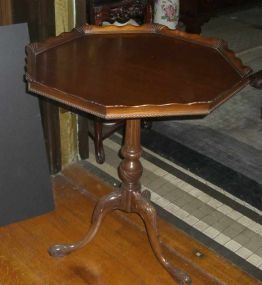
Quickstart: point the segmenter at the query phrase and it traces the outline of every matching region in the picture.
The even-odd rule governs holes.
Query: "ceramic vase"
[[[178,23],[179,15],[179,0],[155,0],[154,9],[154,23],[158,23],[166,26],[171,29],[176,29]]]

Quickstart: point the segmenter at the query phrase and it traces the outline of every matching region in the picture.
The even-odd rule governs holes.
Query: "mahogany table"
[[[40,95],[105,119],[126,119],[125,141],[121,151],[124,158],[119,167],[119,176],[122,181],[120,188],[99,200],[94,210],[90,229],[84,239],[76,243],[56,245],[49,249],[49,253],[53,256],[63,256],[89,243],[95,236],[104,216],[112,210],[118,209],[139,214],[144,221],[151,247],[159,261],[179,284],[191,284],[191,280],[188,274],[175,267],[167,260],[162,251],[158,232],[156,212],[150,201],[150,192],[146,190],[142,192],[139,180],[142,174],[142,166],[139,160],[142,152],[140,141],[140,118],[150,117],[192,115],[206,115],[250,82],[250,68],[244,66],[227,47],[223,41],[205,38],[176,31],[172,31],[159,25],[148,25],[137,27],[129,26],[121,27],[97,27],[85,25],[70,32],[48,40],[42,43],[34,43],[27,46],[27,72],[26,76],[29,90]]]

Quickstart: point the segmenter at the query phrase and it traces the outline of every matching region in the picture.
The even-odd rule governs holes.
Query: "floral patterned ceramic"
[[[164,25],[171,29],[175,29],[178,23],[179,15],[179,0],[155,0],[154,11],[154,22],[157,23]]]

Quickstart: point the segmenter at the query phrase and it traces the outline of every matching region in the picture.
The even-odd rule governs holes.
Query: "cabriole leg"
[[[58,257],[62,257],[74,251],[83,247],[89,243],[95,236],[101,224],[103,217],[108,213],[114,210],[115,209],[119,208],[120,204],[121,196],[119,189],[118,191],[113,192],[99,200],[94,210],[93,214],[90,228],[88,232],[84,238],[82,240],[75,243],[67,244],[60,244],[50,247],[48,251],[51,256]]]
[[[135,206],[136,204],[135,212],[140,215],[143,220],[144,221],[148,236],[152,249],[155,255],[163,266],[180,285],[191,285],[191,279],[189,275],[185,272],[179,269],[174,267],[166,258],[163,254],[159,237],[159,232],[157,222],[157,216],[156,211],[152,204],[151,204],[149,200],[150,198],[149,191],[145,190],[141,196],[136,195],[135,200],[136,198]]]

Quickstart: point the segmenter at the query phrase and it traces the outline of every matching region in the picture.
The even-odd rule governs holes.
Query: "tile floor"
[[[201,242],[214,249],[220,254],[227,257],[233,262],[257,278],[262,280],[262,238],[261,211],[220,189],[220,188],[180,167],[174,163],[144,148],[144,153],[141,160],[144,170],[141,181],[142,187],[151,190],[151,200],[156,206],[160,215],[164,212],[162,216],[172,223],[188,233]],[[106,161],[102,166],[96,163],[94,155],[93,144],[90,142],[90,158],[82,163],[90,170],[106,182],[115,185],[119,184],[117,170],[120,160],[118,154],[121,144],[121,139],[120,135],[116,135],[104,141],[106,157]],[[220,194],[218,199],[199,188],[194,185],[195,180],[211,190]],[[189,183],[175,174],[182,173],[193,178]],[[230,200],[240,207],[230,207],[228,201]],[[159,167],[159,160],[163,166],[169,166],[169,171],[165,171],[165,167]]]

